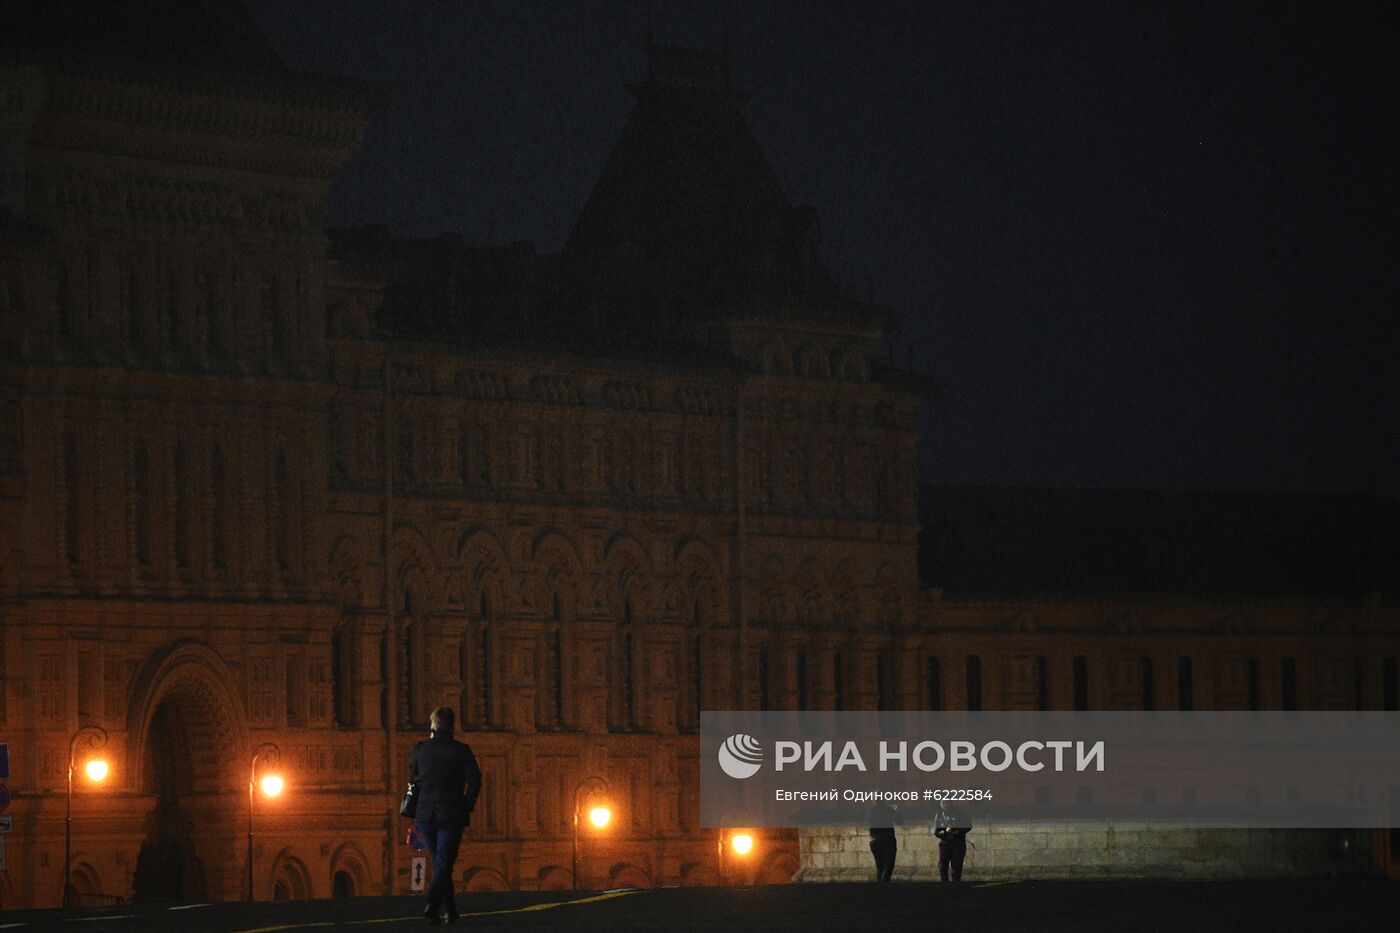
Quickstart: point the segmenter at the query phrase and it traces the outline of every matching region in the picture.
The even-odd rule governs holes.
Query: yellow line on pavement
[[[636,889],[605,892],[587,897],[528,905],[523,907],[474,912],[459,913],[459,918],[480,917],[541,911],[567,906],[600,902],[637,893]],[[422,921],[422,915],[369,919],[361,920],[330,920],[269,926],[239,930],[234,933],[274,933],[278,931],[310,929],[324,927],[379,924]]]

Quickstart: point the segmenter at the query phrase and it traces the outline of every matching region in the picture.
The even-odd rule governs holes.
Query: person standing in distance
[[[453,873],[462,834],[481,790],[482,776],[470,746],[454,739],[455,714],[451,708],[439,707],[432,712],[430,738],[414,747],[409,766],[410,780],[417,784],[416,826],[426,844],[433,863],[433,873],[425,915],[430,925],[441,925],[443,910],[448,924],[455,924],[458,916],[453,887]]]
[[[876,883],[888,883],[891,879],[897,852],[897,844],[894,826],[899,820],[898,814],[893,806],[882,801],[876,801],[867,809],[867,819],[870,837],[870,848],[876,864]]]
[[[954,882],[960,882],[967,849],[966,835],[972,828],[970,823],[960,818],[948,805],[947,798],[939,799],[939,811],[936,815],[934,832],[939,841],[939,855],[938,864],[941,880],[946,883],[950,878]]]

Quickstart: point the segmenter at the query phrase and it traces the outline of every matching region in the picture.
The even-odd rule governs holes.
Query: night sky
[[[892,340],[895,358],[947,384],[920,416],[925,480],[951,484],[1373,492],[1400,499],[1400,245],[1397,228],[1395,4],[1190,3],[784,2],[730,3],[733,83],[752,96],[745,113],[791,199],[817,208],[831,271],[906,315],[908,326]],[[382,223],[404,237],[456,231],[472,246],[531,240],[544,252],[560,248],[631,108],[627,85],[643,75],[646,2],[351,0],[322,3],[248,0],[248,7],[290,67],[380,80],[393,94],[329,198],[330,226]],[[691,0],[654,0],[657,41],[719,48],[720,6]]]

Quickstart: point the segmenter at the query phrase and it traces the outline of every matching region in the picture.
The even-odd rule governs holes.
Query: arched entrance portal
[[[186,902],[242,897],[244,887],[244,849],[240,847],[240,819],[247,802],[240,785],[241,762],[249,748],[242,715],[227,669],[213,652],[201,646],[186,645],[151,661],[142,679],[145,699],[134,712],[133,749],[141,760],[141,789],[152,798],[133,881],[134,900]]]

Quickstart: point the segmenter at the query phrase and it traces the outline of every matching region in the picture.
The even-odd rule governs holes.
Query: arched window
[[[493,701],[494,679],[491,626],[492,622],[491,604],[487,594],[483,589],[479,598],[479,611],[481,622],[479,660],[481,674],[480,681],[481,685],[480,698],[482,723],[486,725],[493,725],[496,721]]]
[[[835,651],[832,658],[833,696],[833,709],[838,711],[847,708],[847,703],[845,668],[845,660],[842,651]]]
[[[218,352],[222,347],[222,323],[214,278],[207,273],[200,273],[197,290],[197,299],[200,303],[200,312],[205,352]]]
[[[226,467],[222,447],[217,443],[211,448],[210,463],[210,487],[212,500],[212,507],[210,511],[210,555],[212,566],[218,570],[226,570],[228,565],[227,535],[229,526],[227,510],[230,496],[227,486]]]
[[[770,680],[770,658],[767,646],[758,649],[757,656],[757,670],[758,710],[763,711],[769,710],[772,698]]]
[[[280,345],[278,321],[278,286],[275,277],[269,273],[263,276],[260,299],[260,318],[259,323],[262,343],[270,355],[280,356]]]
[[[682,652],[688,663],[685,667],[685,679],[679,694],[680,700],[676,719],[684,731],[693,731],[698,729],[704,701],[703,689],[704,667],[704,643],[700,599],[693,601],[688,641]]]
[[[163,283],[164,292],[163,319],[167,345],[171,348],[180,347],[182,332],[180,316],[180,298],[178,280],[174,269],[168,266],[164,268]]]
[[[57,259],[50,269],[52,305],[56,325],[65,336],[74,338],[79,337],[76,304],[73,300],[71,274],[67,263]]]
[[[135,347],[140,346],[144,339],[144,331],[141,318],[142,312],[139,280],[135,268],[129,265],[122,271],[120,296],[122,319],[120,323],[123,330],[122,336],[126,339],[128,346]]]
[[[633,605],[630,597],[623,600],[622,616],[614,646],[615,668],[612,680],[614,701],[613,728],[630,729],[636,726],[634,703],[635,690],[634,675],[635,630]]]
[[[63,452],[63,470],[65,521],[65,540],[66,554],[69,564],[76,565],[81,562],[81,533],[82,529],[81,478],[78,462],[78,443],[76,434],[69,433],[64,437]]]
[[[799,648],[794,652],[793,659],[794,675],[796,691],[796,709],[806,711],[809,707],[808,688],[807,655],[805,648]]]
[[[275,455],[272,481],[274,489],[270,502],[274,510],[274,560],[277,571],[287,571],[292,565],[292,541],[294,530],[292,508],[295,497],[289,485],[290,479],[285,450],[279,447]]]
[[[172,453],[172,478],[174,509],[173,547],[176,565],[184,570],[190,566],[190,512],[188,500],[188,474],[185,449],[183,442],[177,440]]]
[[[138,439],[135,443],[133,453],[133,517],[134,545],[137,563],[148,568],[151,564],[151,525],[150,521],[151,495],[148,448],[144,439]]]
[[[565,648],[563,626],[563,607],[558,592],[552,596],[551,619],[546,636],[546,646],[548,681],[543,713],[545,724],[553,726],[563,725],[565,718]]]

